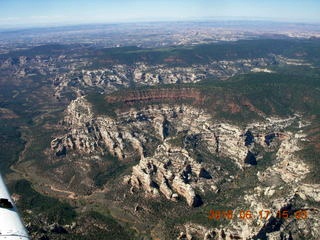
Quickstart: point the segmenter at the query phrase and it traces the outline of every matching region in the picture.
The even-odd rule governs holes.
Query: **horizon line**
[[[236,21],[257,22],[255,21],[264,22],[276,23],[289,24],[304,24],[311,25],[320,24],[320,20],[302,19],[293,19],[277,18],[255,17],[236,16],[228,17],[223,16],[219,17],[211,17],[191,17],[185,18],[149,19],[140,18],[132,19],[127,19],[111,21],[105,21],[83,22],[72,22],[66,23],[59,22],[31,24],[8,24],[4,26],[0,26],[0,30],[21,30],[47,28],[80,26],[99,25],[125,24],[132,24],[155,23],[178,22],[207,22],[222,21],[227,22]]]

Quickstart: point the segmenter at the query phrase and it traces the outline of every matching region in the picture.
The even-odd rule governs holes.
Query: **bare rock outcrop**
[[[202,203],[200,193],[207,190],[217,192],[216,187],[221,179],[230,177],[227,172],[219,165],[203,162],[196,158],[196,152],[199,147],[210,154],[225,158],[242,169],[258,162],[260,157],[255,152],[255,145],[259,146],[267,151],[271,149],[278,149],[279,166],[273,172],[285,169],[293,175],[283,175],[284,181],[289,181],[293,178],[297,178],[296,171],[306,172],[305,168],[293,166],[297,160],[292,159],[289,164],[286,159],[281,158],[291,151],[291,159],[298,148],[295,136],[289,133],[279,133],[281,125],[286,126],[292,120],[272,120],[251,124],[246,128],[214,120],[211,115],[201,109],[185,105],[151,105],[142,109],[132,109],[126,112],[118,112],[116,118],[103,115],[96,116],[93,112],[92,107],[85,97],[79,97],[71,103],[67,109],[63,123],[67,131],[65,135],[52,139],[51,148],[56,157],[68,157],[70,153],[75,154],[80,153],[91,158],[110,154],[121,160],[129,161],[133,159],[140,159],[139,163],[132,168],[132,174],[125,179],[135,188],[143,189],[150,196],[164,195],[168,200],[176,201],[182,196],[190,206],[197,206]],[[266,144],[265,140],[272,132],[272,136]],[[180,96],[188,95],[188,92],[182,92]],[[252,159],[248,162],[248,156]]]
[[[137,188],[141,188],[157,197],[160,191],[168,200],[177,201],[178,196],[181,196],[185,198],[189,206],[197,206],[201,205],[201,198],[197,195],[195,190],[197,182],[204,181],[209,182],[209,180],[201,177],[201,171],[203,167],[193,159],[190,156],[184,149],[170,146],[167,142],[158,146],[154,156],[141,159],[138,165],[133,167],[132,174],[128,182],[130,184]]]

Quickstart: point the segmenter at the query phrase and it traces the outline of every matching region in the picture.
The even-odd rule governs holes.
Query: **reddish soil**
[[[106,99],[109,103],[124,102],[130,104],[130,103],[141,102],[148,102],[162,100],[180,100],[189,99],[193,100],[197,103],[201,103],[204,101],[204,97],[199,90],[190,88],[183,88],[181,89],[155,89],[135,91],[130,91],[125,94],[126,95],[118,96],[107,96]]]
[[[240,106],[233,102],[228,103],[227,105],[229,108],[230,112],[234,114],[235,113],[239,113],[241,110]]]
[[[258,109],[247,99],[243,99],[241,102],[241,104],[249,108],[249,110],[256,113],[261,116],[265,115],[264,114],[263,112]]]

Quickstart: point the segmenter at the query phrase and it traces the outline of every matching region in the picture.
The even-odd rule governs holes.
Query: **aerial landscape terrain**
[[[0,169],[19,211],[31,239],[130,239],[178,240],[263,239],[282,240],[297,239],[320,240],[320,24],[286,22],[206,19],[190,21],[169,21],[108,23],[26,28],[0,28]]]

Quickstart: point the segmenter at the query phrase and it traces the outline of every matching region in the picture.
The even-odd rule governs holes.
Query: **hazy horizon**
[[[222,1],[194,0],[187,1],[175,0],[167,1],[126,0],[110,1],[94,0],[90,1],[80,0],[76,1],[74,0],[64,1],[60,0],[52,1],[45,0],[40,2],[35,0],[14,0],[8,1],[0,0],[0,29],[57,26],[92,24],[125,23],[140,22],[169,21],[179,21],[214,20],[257,20],[282,22],[309,23],[320,24],[320,2],[313,0],[284,0],[280,2],[273,0],[264,3],[253,0],[226,0]]]

